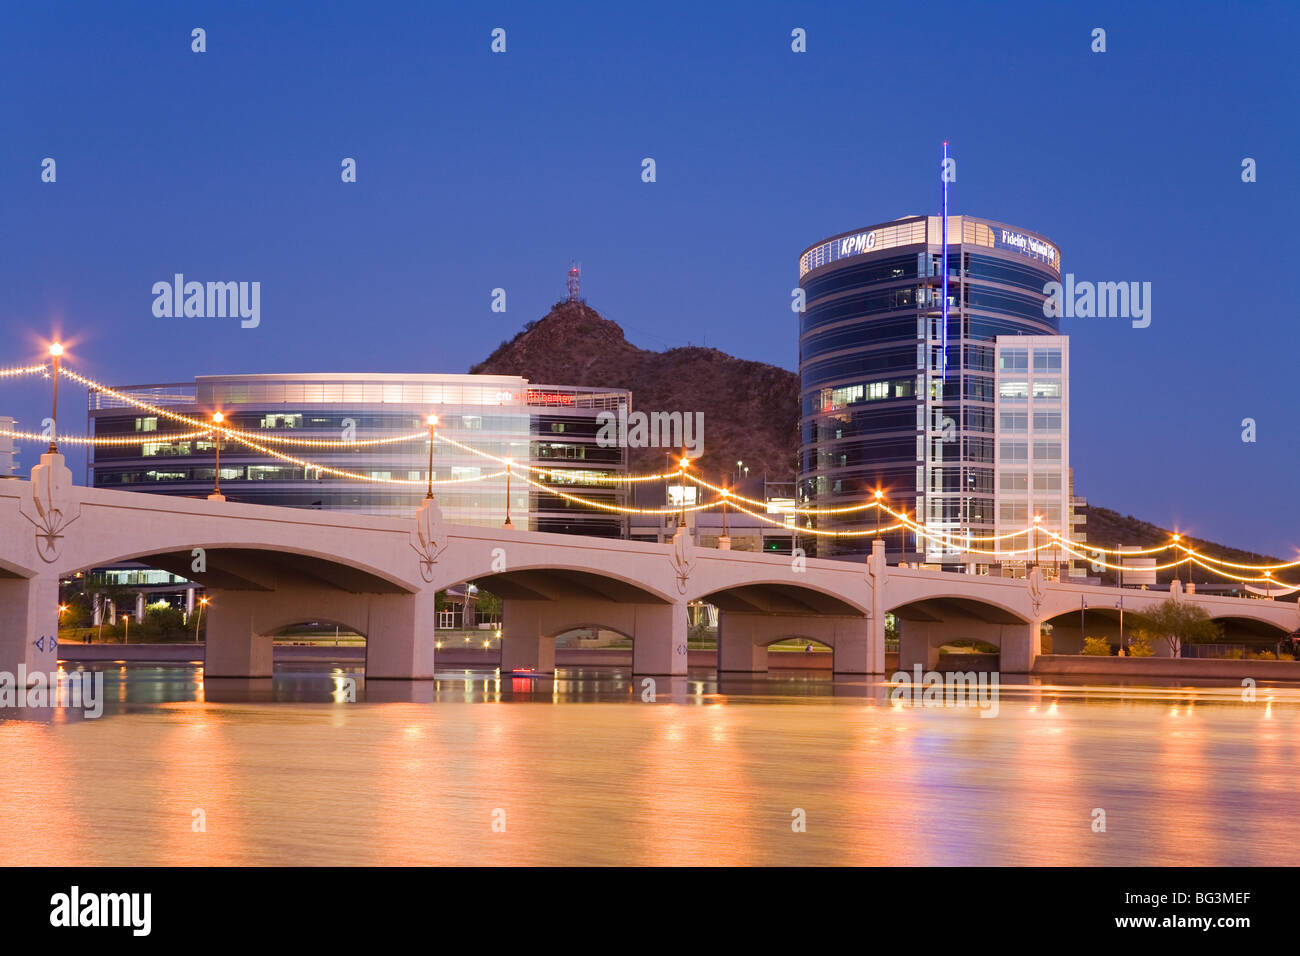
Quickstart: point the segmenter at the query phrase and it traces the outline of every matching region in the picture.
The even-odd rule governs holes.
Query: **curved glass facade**
[[[627,474],[626,448],[597,445],[598,413],[628,405],[630,394],[622,390],[533,385],[516,376],[340,374],[336,375],[263,375],[199,377],[193,384],[125,387],[117,389],[137,399],[206,421],[219,409],[230,427],[248,432],[332,440],[381,438],[424,430],[429,412],[439,415],[438,434],[498,457],[558,471],[547,483],[594,501],[625,505],[626,485],[593,480],[594,475]],[[267,445],[293,458],[367,476],[368,481],[338,477],[270,456],[228,439],[221,446],[221,491],[230,501],[412,517],[428,489],[428,440],[370,447],[314,448]],[[175,441],[153,441],[149,438],[191,430],[102,393],[90,393],[92,434],[104,437],[139,437],[138,443],[93,448],[90,468],[94,487],[204,497],[212,491],[216,468],[214,440],[204,437]],[[623,516],[573,503],[514,478],[510,487],[511,521],[517,529],[621,537]],[[434,486],[434,492],[448,522],[498,526],[505,520],[506,480],[502,477]],[[474,479],[503,470],[497,462],[440,442],[434,447],[434,480]]]
[[[956,534],[988,535],[994,532],[995,348],[997,335],[1056,335],[1057,319],[1043,316],[1044,284],[1060,280],[1060,253],[1053,242],[1022,229],[967,216],[949,216],[947,370],[943,365],[941,217],[914,217],[849,232],[815,244],[800,255],[800,286],[806,295],[799,336],[801,392],[799,497],[804,506],[831,507],[869,501],[878,488],[897,506],[933,528]],[[957,554],[917,541],[917,535],[894,532],[885,537],[891,560],[945,561]],[[869,552],[872,538],[809,537],[822,557]],[[808,524],[823,529],[863,527],[863,513],[818,518]]]

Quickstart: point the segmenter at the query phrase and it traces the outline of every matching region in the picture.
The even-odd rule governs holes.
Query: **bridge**
[[[1231,630],[1284,635],[1300,624],[1297,603],[1161,591],[1141,591],[1045,581],[1038,573],[1015,579],[888,566],[880,541],[864,563],[698,548],[683,530],[667,544],[446,524],[434,498],[426,499],[413,520],[273,507],[75,486],[61,454],[45,454],[29,480],[0,481],[0,670],[52,671],[56,666],[59,582],[79,571],[135,560],[201,582],[211,595],[205,649],[206,677],[270,677],[274,635],[303,621],[336,623],[366,636],[368,679],[431,679],[435,665],[435,593],[449,586],[472,581],[503,598],[502,667],[553,671],[555,637],[577,628],[598,626],[632,638],[634,674],[679,676],[687,672],[687,605],[701,600],[719,608],[718,672],[764,672],[768,644],[803,637],[831,647],[838,674],[885,674],[885,616],[893,613],[900,625],[900,667],[936,665],[940,645],[959,638],[974,638],[999,647],[1002,672],[1028,673],[1041,652],[1041,625],[1052,624],[1054,652],[1077,650],[1084,634],[1108,634],[1124,611],[1142,611],[1170,597],[1195,603]]]

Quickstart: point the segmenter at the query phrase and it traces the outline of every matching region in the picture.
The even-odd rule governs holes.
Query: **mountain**
[[[685,347],[656,352],[629,344],[620,326],[583,303],[562,302],[470,369],[470,373],[522,375],[534,383],[626,388],[632,391],[632,411],[703,412],[703,453],[697,465],[700,475],[715,481],[732,474],[737,460],[743,460],[753,478],[766,472],[770,480],[793,481],[797,462],[798,375],[764,363],[737,359],[713,348]],[[632,473],[659,471],[665,466],[665,451],[680,453],[680,449],[640,448],[629,451]]]

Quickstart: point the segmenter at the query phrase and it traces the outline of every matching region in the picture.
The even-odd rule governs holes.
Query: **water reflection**
[[[1237,684],[1185,686],[1173,681],[1104,688],[1081,681],[1002,685],[996,720],[968,708],[918,706],[893,698],[886,681],[788,673],[718,681],[711,670],[654,680],[654,704],[646,703],[646,679],[618,669],[573,668],[539,680],[474,670],[448,670],[427,681],[366,681],[358,665],[299,664],[277,668],[274,679],[251,681],[205,679],[197,666],[101,664],[108,704],[104,719],[84,720],[56,711],[41,720],[0,719],[0,865],[18,864],[428,864],[1019,863],[1034,864],[1296,864],[1300,854],[1288,836],[1300,766],[1300,688],[1261,685],[1250,702]],[[1095,807],[1107,811],[1107,832],[1090,829]],[[190,829],[195,808],[205,811],[206,832]],[[506,819],[506,837],[490,829],[496,810]],[[793,812],[806,814],[807,832],[792,831]]]

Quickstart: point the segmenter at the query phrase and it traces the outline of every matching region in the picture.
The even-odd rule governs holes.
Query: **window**
[[[1033,479],[1033,487],[1034,491],[1057,491],[1061,490],[1061,479],[1062,477],[1060,472],[1035,472]]]
[[[999,383],[999,398],[1004,401],[1027,401],[1029,389],[1028,382],[1024,380],[1010,380]],[[1037,382],[1034,390],[1037,395]],[[1059,382],[1058,384],[1058,398],[1059,396]]]
[[[1023,371],[1028,369],[1028,350],[1024,348],[1008,348],[1002,350],[1000,354],[999,368],[1003,370]]]
[[[157,417],[150,416],[150,417],[135,418],[135,430],[138,432],[153,432],[157,431]]]
[[[1061,459],[1061,453],[1062,447],[1060,442],[1056,441],[1034,441],[1034,460],[1037,462],[1059,462]]]
[[[1040,381],[1036,380],[1033,386],[1033,397],[1037,400],[1046,400],[1053,401],[1060,400],[1062,392],[1061,382],[1058,380],[1044,380]]]
[[[1025,492],[1028,488],[1027,472],[1019,470],[1001,471],[999,479],[999,490],[1013,492]]]
[[[1002,523],[1023,526],[1028,522],[1028,510],[1026,502],[1002,501],[999,507],[999,519]]]
[[[1028,444],[1024,441],[1001,441],[999,459],[1001,463],[1023,463],[1028,461]]]
[[[1060,411],[1034,411],[1034,431],[1039,432],[1060,432],[1062,427],[1062,415]]]
[[[999,422],[1000,430],[1004,432],[1026,432],[1028,427],[1028,414],[1024,411],[1001,411],[999,415]],[[1037,428],[1037,414],[1035,420]]]
[[[1034,372],[1060,372],[1062,368],[1062,354],[1060,348],[1040,348],[1034,350]]]

